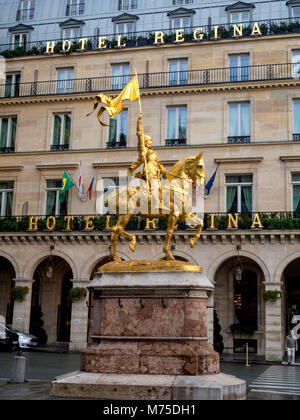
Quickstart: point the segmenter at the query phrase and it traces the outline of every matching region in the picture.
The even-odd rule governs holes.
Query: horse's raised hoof
[[[175,258],[171,253],[167,253],[165,259],[169,261],[175,260]]]
[[[130,240],[129,245],[129,247],[132,252],[136,251],[135,250],[136,244],[136,236],[135,236]]]
[[[190,247],[193,248],[196,242],[194,238],[190,238],[189,240],[190,244]]]
[[[113,261],[116,262],[121,262],[122,260],[120,256],[116,255],[114,256],[113,257]]]

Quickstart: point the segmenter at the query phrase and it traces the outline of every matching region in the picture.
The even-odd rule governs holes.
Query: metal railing
[[[262,35],[274,35],[300,32],[300,18],[294,18],[290,18],[268,19],[255,21],[241,22],[243,25],[243,37],[250,37],[253,31],[254,24],[258,23]],[[154,29],[146,31],[139,31],[121,34],[124,40],[128,40],[127,47],[137,47],[147,45],[153,45],[155,38],[155,32],[160,31],[164,33],[164,43],[173,43],[175,40],[175,29],[169,28],[164,29]],[[232,38],[234,36],[233,23],[213,23],[210,25],[201,25],[201,35],[203,41],[216,41],[214,27],[218,26],[218,39]],[[46,51],[46,47],[48,40],[41,40],[37,41],[27,42],[25,46],[18,49],[17,56],[38,54],[42,54]],[[118,34],[100,34],[107,38],[107,48],[118,48],[118,43],[116,39]],[[99,40],[99,36],[88,36],[83,36],[88,39],[87,49],[94,50],[98,49]],[[200,30],[198,26],[184,28],[185,41],[195,41],[194,34],[194,30]],[[0,44],[0,52],[5,54],[16,49],[13,43]],[[80,37],[68,39],[73,43],[72,52],[79,48],[79,41]],[[57,45],[55,52],[60,53],[63,39],[54,39]],[[28,12],[28,16],[23,17],[32,19],[34,10]],[[21,14],[18,14],[17,18],[21,18]],[[9,53],[8,58],[11,56]]]
[[[182,138],[178,139],[166,139],[165,143],[167,147],[168,146],[175,146],[184,145],[188,144],[186,142],[186,138]]]
[[[191,86],[217,84],[243,83],[275,80],[300,79],[300,65],[292,63],[282,63],[278,64],[254,65],[253,66],[233,67],[206,69],[172,72],[145,73],[138,75],[140,89],[167,88],[165,87],[173,88],[179,86]],[[10,84],[10,89],[8,90],[5,84],[0,85],[0,98],[24,97],[54,95],[64,95],[93,93],[117,91],[121,90],[134,75],[127,75],[124,83],[124,76],[99,77],[61,80],[57,80],[34,82],[27,82],[14,84]],[[181,78],[183,72],[185,77]],[[240,78],[237,74],[241,74]]]
[[[62,151],[69,150],[69,144],[63,144],[59,145],[51,145],[51,149],[49,150],[54,151]]]
[[[246,143],[250,143],[250,136],[229,136],[227,139],[230,144]]]
[[[126,148],[126,141],[124,142],[125,141],[120,141],[118,142],[107,142],[107,148]]]
[[[285,231],[300,230],[300,213],[280,211],[272,212],[257,212],[264,230],[278,230]],[[29,232],[30,218],[38,218],[37,223],[38,231],[43,232],[44,231],[49,232],[46,226],[46,221],[49,216],[42,215],[38,216],[14,216],[0,217],[0,232]],[[92,216],[93,218],[93,231],[108,231],[107,215],[91,214],[84,215],[68,215],[73,217],[70,223],[70,231],[81,231],[85,232],[86,226],[86,218]],[[229,217],[227,213],[210,212],[199,216],[203,218],[204,224],[204,229],[208,231],[221,230],[236,230],[236,228],[228,228],[229,224]],[[250,230],[256,213],[240,213],[238,220],[238,229],[243,230]],[[133,216],[126,230],[145,230],[147,220],[139,216]],[[55,231],[59,231],[66,232],[67,221],[65,220],[65,216],[56,216]],[[167,224],[166,218],[156,219],[155,230],[162,231],[166,230]],[[192,227],[180,221],[176,230],[190,231],[195,229],[194,225]],[[116,215],[111,215],[109,219],[109,227],[113,226],[117,220]],[[257,225],[254,230],[258,230]],[[213,219],[211,214],[214,214]]]
[[[294,133],[293,136],[293,140],[296,141],[300,141],[300,133]]]

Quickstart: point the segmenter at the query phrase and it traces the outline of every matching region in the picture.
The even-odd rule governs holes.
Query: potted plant
[[[263,295],[263,299],[265,303],[268,302],[272,303],[272,304],[276,302],[278,298],[282,297],[281,296],[281,292],[277,290],[267,290],[269,291],[264,291]]]
[[[73,287],[75,288],[71,288],[68,295],[68,300],[72,302],[72,303],[77,302],[81,300],[85,299],[87,292],[88,291],[84,288],[80,287]]]
[[[28,294],[29,290],[28,287],[18,286],[17,286],[12,289],[12,296],[15,301],[22,302],[24,301],[26,294]]]

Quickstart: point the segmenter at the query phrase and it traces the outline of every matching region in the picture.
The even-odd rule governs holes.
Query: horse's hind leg
[[[169,215],[168,218],[168,222],[166,236],[165,243],[163,249],[166,255],[166,259],[169,260],[175,260],[175,258],[170,251],[170,244],[174,231],[174,229],[178,220],[179,217],[175,215]]]
[[[121,261],[121,259],[117,254],[116,249],[118,240],[120,236],[122,236],[129,240],[129,245],[130,249],[134,252],[136,244],[136,237],[126,232],[125,233],[125,229],[130,220],[132,216],[132,214],[129,214],[120,216],[119,217],[117,224],[112,228],[111,241],[111,252],[110,254],[114,261]]]
[[[191,248],[195,247],[194,246],[197,242],[201,235],[204,225],[203,220],[198,218],[194,216],[193,219],[194,217],[195,222],[193,222],[197,225],[197,229],[196,232],[193,237],[191,237],[189,241],[190,243]],[[192,217],[192,215],[189,215],[189,217]]]

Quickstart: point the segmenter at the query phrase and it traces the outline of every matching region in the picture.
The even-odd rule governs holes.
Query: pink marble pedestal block
[[[202,272],[176,271],[137,272],[97,273],[89,288],[94,291],[92,344],[81,356],[81,370],[90,373],[115,374],[188,375],[206,375],[219,373],[219,355],[208,345],[207,338],[206,315],[207,291],[214,288]]]

